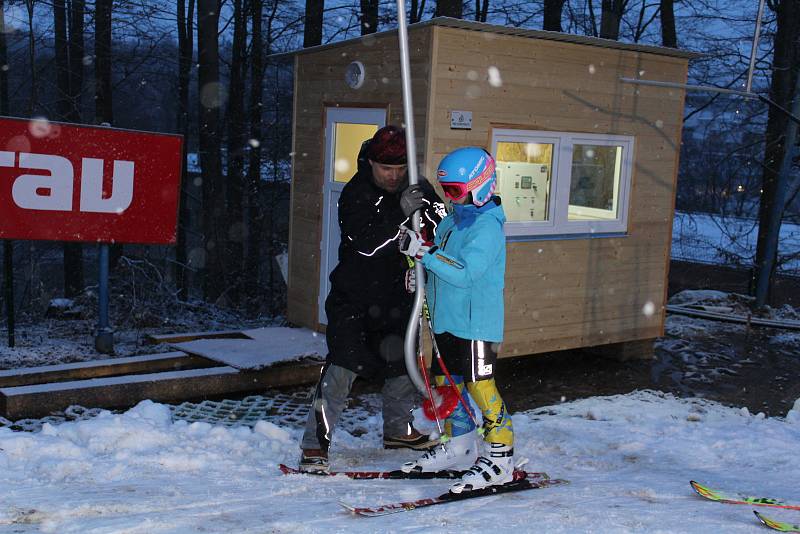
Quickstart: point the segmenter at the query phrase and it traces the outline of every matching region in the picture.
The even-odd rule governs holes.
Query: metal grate
[[[184,420],[190,422],[205,422],[229,427],[246,426],[252,427],[259,421],[267,421],[277,425],[299,428],[305,425],[314,387],[291,393],[272,392],[261,395],[249,396],[239,400],[227,399],[216,401],[207,400],[198,403],[186,402],[176,405],[169,405],[174,420]],[[375,394],[367,394],[351,399],[348,408],[343,412],[340,422],[341,427],[356,436],[368,432],[371,426],[376,424],[373,416],[380,413],[381,397]],[[47,423],[55,425],[71,421],[87,420],[95,417],[106,410],[99,408],[90,408],[74,405],[61,412],[57,412],[40,419],[25,419],[13,421],[0,417],[0,427],[7,427],[16,431],[36,432],[41,430],[43,424]],[[112,413],[121,413],[125,410],[112,410]]]

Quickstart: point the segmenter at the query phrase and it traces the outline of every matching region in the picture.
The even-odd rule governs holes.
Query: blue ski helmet
[[[455,150],[443,158],[438,167],[437,176],[446,196],[452,200],[458,200],[471,192],[473,204],[477,206],[482,206],[490,200],[496,188],[496,181],[495,162],[492,156],[485,150],[479,147],[464,147]]]

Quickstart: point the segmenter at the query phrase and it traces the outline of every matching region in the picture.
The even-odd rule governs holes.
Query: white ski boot
[[[490,486],[502,485],[512,481],[514,476],[513,447],[499,443],[487,443],[489,448],[488,456],[481,456],[463,477],[456,483],[451,486],[450,491],[454,493],[483,489]]]
[[[407,462],[401,466],[401,470],[406,473],[415,472],[433,472],[445,470],[465,470],[474,462],[478,452],[476,440],[476,432],[473,431],[450,439],[446,443],[433,447],[417,460],[412,462]]]

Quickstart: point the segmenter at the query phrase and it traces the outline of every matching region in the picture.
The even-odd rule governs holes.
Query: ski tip
[[[338,500],[338,504],[352,513],[356,513],[356,508],[353,506],[345,502],[340,500],[339,502]]]
[[[690,485],[693,490],[698,494],[704,497],[709,497],[707,488],[701,484],[693,480],[690,480]]]
[[[296,470],[286,465],[281,463],[280,465],[279,463],[279,470],[284,474],[291,474],[296,472]]]
[[[800,525],[794,525],[778,521],[770,518],[755,510],[752,510],[754,514],[763,525],[776,531],[794,533],[800,532]]]

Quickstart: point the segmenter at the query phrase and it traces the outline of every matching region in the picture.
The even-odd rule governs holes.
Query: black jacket
[[[403,214],[399,204],[400,192],[390,193],[378,187],[373,181],[370,165],[360,162],[358,172],[343,189],[338,203],[338,215],[341,234],[338,264],[331,274],[332,291],[337,292],[351,303],[363,305],[365,309],[375,303],[385,303],[387,299],[398,299],[411,302],[411,296],[404,290],[404,275],[409,266],[406,257],[398,251],[399,225],[404,224],[410,227],[412,222]],[[424,189],[428,207],[422,211],[422,230],[432,242],[436,226],[445,215],[444,203],[439,199],[431,185],[420,178],[420,186]]]

